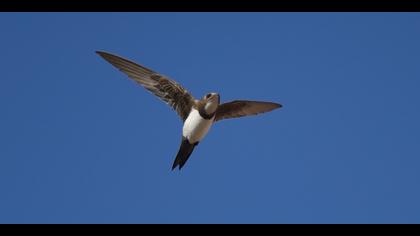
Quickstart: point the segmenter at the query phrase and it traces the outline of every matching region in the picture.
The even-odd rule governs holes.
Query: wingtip
[[[107,52],[98,50],[96,51],[95,52],[95,53],[101,56],[108,54]]]
[[[284,106],[282,104],[273,102],[268,102],[273,106],[273,110],[274,109],[282,108]]]
[[[119,57],[119,56],[114,55],[108,52],[98,50],[94,52],[104,59],[112,64],[113,64],[111,60],[114,58]]]

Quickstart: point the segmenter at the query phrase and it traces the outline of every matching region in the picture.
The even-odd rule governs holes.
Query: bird
[[[282,107],[282,104],[271,102],[243,100],[236,100],[224,103],[220,103],[220,94],[215,92],[210,92],[204,95],[201,99],[197,99],[176,81],[153,70],[122,57],[103,51],[96,51],[97,54],[153,94],[169,105],[176,112],[183,122],[181,143],[179,149],[172,166],[172,171],[177,167],[181,170],[191,155],[194,149],[203,139],[209,131],[212,125],[216,122],[226,119],[236,118],[268,112]]]

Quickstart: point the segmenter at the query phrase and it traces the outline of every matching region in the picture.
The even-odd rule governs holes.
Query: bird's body
[[[212,125],[219,120],[254,115],[270,111],[283,106],[277,103],[240,100],[220,104],[220,95],[217,93],[208,93],[200,100],[195,99],[189,92],[176,82],[165,77],[157,73],[150,69],[118,56],[109,53],[97,51],[97,53],[113,65],[172,107],[178,114],[184,122],[182,130],[182,141],[177,155],[173,164],[172,169],[177,167],[182,168],[199,142],[204,138],[209,131]]]
[[[193,108],[189,115],[184,123],[182,133],[183,137],[187,138],[190,142],[190,143],[194,143],[199,142],[205,137],[213,123],[214,119],[214,117],[207,119],[203,118],[200,114],[199,111]]]

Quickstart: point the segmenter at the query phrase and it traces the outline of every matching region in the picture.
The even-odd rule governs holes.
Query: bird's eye
[[[207,94],[206,97],[206,98],[210,98],[211,96],[211,94]]]

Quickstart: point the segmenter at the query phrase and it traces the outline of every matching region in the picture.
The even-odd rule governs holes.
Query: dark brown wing
[[[128,75],[132,79],[157,96],[169,105],[176,111],[183,121],[185,121],[194,103],[194,98],[189,92],[176,82],[161,75],[148,68],[135,63],[127,59],[105,52],[97,51],[98,54],[121,71]]]
[[[250,101],[239,100],[221,104],[217,109],[216,112],[215,122],[224,119],[235,118],[252,115],[256,115],[260,113],[268,112],[283,106],[280,104],[269,102]]]

